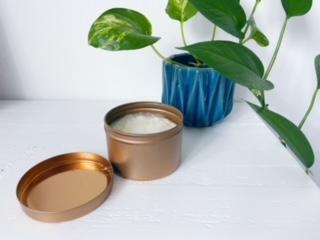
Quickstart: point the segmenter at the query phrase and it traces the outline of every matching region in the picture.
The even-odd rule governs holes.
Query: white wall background
[[[157,45],[160,50],[167,55],[178,52],[173,47],[182,45],[180,36],[178,23],[169,19],[165,13],[166,0],[153,1],[149,0],[30,0],[0,0],[0,98],[9,99],[113,99],[140,100],[159,100],[161,93],[161,60],[148,48],[139,51],[121,52],[107,52],[89,47],[87,43],[87,34],[91,24],[104,10],[114,7],[125,7],[135,9],[144,13],[153,24],[154,34],[163,38]],[[296,122],[300,120],[308,105],[316,83],[313,62],[315,56],[320,53],[320,0],[314,0],[313,10],[305,17],[295,18],[290,21],[281,52],[270,78],[275,83],[276,89],[267,94],[271,108],[280,112]],[[258,9],[256,19],[259,26],[269,37],[271,44],[269,48],[259,48],[253,42],[248,45],[254,49],[267,65],[275,45],[284,16],[280,0],[263,0]],[[199,15],[187,24],[187,34],[189,42],[208,40],[211,35],[211,24]],[[319,124],[320,102],[318,99],[316,108],[305,127],[306,134],[310,137],[317,154],[317,159],[320,160],[320,129]],[[239,86],[237,93],[239,97],[249,97],[248,92]],[[249,12],[255,0],[243,0],[245,7]],[[221,31],[217,33],[219,39],[226,38],[225,34]],[[320,176],[320,164],[314,167],[319,169],[314,171]]]

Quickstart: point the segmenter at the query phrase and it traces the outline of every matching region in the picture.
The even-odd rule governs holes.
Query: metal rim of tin
[[[71,220],[87,214],[91,212],[101,205],[108,197],[111,191],[113,183],[113,169],[111,163],[102,156],[93,153],[83,152],[77,152],[73,153],[69,153],[56,156],[43,161],[34,166],[25,173],[21,178],[16,189],[16,195],[24,212],[29,216],[34,219],[45,222],[59,222]],[[96,171],[94,172],[104,174],[106,180],[105,186],[96,196],[81,204],[69,209],[64,209],[60,211],[51,211],[41,210],[28,206],[28,196],[35,187],[43,181],[60,173],[71,171],[74,170]]]
[[[183,115],[180,110],[172,106],[163,103],[146,101],[147,102],[134,102],[121,105],[114,108],[109,111],[105,116],[104,121],[106,130],[111,132],[115,136],[126,136],[130,139],[134,139],[134,142],[137,143],[137,140],[142,140],[140,141],[151,139],[153,140],[166,138],[176,134],[183,129]],[[166,118],[174,122],[177,125],[173,128],[162,132],[147,134],[139,134],[129,133],[122,131],[117,130],[111,127],[111,123],[117,119],[127,114],[134,113],[138,113],[141,112],[150,112],[161,115]]]

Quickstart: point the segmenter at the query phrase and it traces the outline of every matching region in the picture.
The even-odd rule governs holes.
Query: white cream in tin
[[[116,130],[128,133],[135,134],[151,134],[166,131],[175,127],[176,125],[175,123],[166,118],[156,114],[145,112],[138,113],[128,114],[118,119],[111,123],[111,127]]]

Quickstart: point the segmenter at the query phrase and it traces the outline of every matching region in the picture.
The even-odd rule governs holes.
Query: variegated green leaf
[[[151,36],[152,32],[152,27],[149,21],[145,16],[138,12],[133,10],[122,8],[113,8],[105,12],[95,21],[91,27],[88,38],[89,45],[94,47],[112,51],[125,50],[130,50],[143,48],[152,44],[159,40],[159,38]]]
[[[183,22],[187,21],[195,15],[196,15],[197,11],[191,3],[187,0],[169,0],[166,8],[166,12],[169,16],[171,18],[178,21]]]

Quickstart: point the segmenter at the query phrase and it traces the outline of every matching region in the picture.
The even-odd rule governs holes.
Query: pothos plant
[[[301,129],[313,106],[317,94],[320,88],[320,57],[317,57],[316,62],[318,77],[318,86],[306,115],[298,126],[283,116],[271,110],[267,102],[265,92],[275,88],[269,77],[280,49],[287,25],[291,18],[305,15],[312,8],[312,0],[281,0],[285,15],[278,41],[272,57],[266,70],[258,56],[245,45],[248,41],[253,40],[262,47],[268,46],[269,42],[267,37],[258,28],[254,18],[256,11],[261,0],[256,0],[253,8],[248,17],[239,0],[168,0],[166,11],[170,18],[179,21],[183,45],[177,49],[190,53],[195,58],[195,67],[212,67],[226,77],[243,86],[247,87],[252,94],[256,97],[258,104],[247,102],[252,108],[279,136],[283,145],[290,149],[308,170],[314,163],[314,155],[311,145]],[[149,46],[165,61],[175,64],[180,64],[164,56],[154,45],[160,38],[152,35],[152,26],[148,19],[142,14],[134,10],[122,8],[111,8],[98,17],[91,27],[88,37],[89,44],[94,47],[112,51],[140,49]],[[213,31],[211,40],[188,45],[184,31],[184,24],[199,12],[213,24]],[[236,41],[227,41],[215,40],[215,35],[218,27],[234,37]]]

